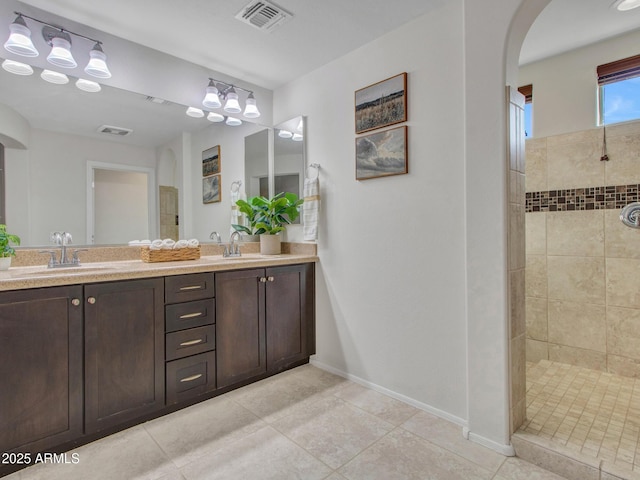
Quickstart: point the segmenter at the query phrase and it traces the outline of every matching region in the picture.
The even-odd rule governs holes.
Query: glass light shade
[[[92,93],[96,93],[101,91],[101,87],[98,83],[93,81],[80,78],[76,82],[76,87],[81,90]]]
[[[226,102],[224,107],[224,111],[231,113],[237,114],[242,112],[241,108],[238,101],[238,95],[232,87],[231,90],[227,93],[226,98]]]
[[[222,105],[219,98],[218,93],[218,89],[213,85],[212,81],[206,89],[206,94],[203,100],[202,104],[207,108],[220,108]]]
[[[2,68],[7,71],[14,74],[21,75],[29,75],[33,74],[33,68],[29,65],[9,59],[5,59],[2,63]]]
[[[282,138],[287,139],[292,138],[293,134],[292,132],[285,130],[280,130],[278,134],[279,137]]]
[[[31,39],[31,32],[24,20],[21,16],[18,16],[14,22],[10,26],[10,35],[8,39],[4,44],[4,48],[8,51],[15,54],[28,57],[35,57],[39,55],[38,51],[35,47]]]
[[[51,39],[52,49],[46,60],[52,64],[64,68],[74,68],[78,66],[70,51],[71,45],[69,41],[61,37],[54,37]]]
[[[225,118],[224,117],[223,115],[213,112],[209,112],[207,116],[207,120],[217,123],[219,122],[223,122]]]
[[[197,118],[201,118],[204,117],[204,112],[200,109],[193,107],[188,107],[186,114],[191,117]]]
[[[226,124],[230,126],[238,126],[242,125],[242,121],[239,119],[232,117],[228,117],[226,121]]]
[[[640,0],[624,0],[616,2],[616,9],[620,11],[626,11],[634,9],[640,7]]]
[[[248,118],[256,118],[260,117],[260,113],[257,107],[255,98],[251,92],[246,100],[245,109],[243,115]]]
[[[294,133],[292,137],[292,140],[295,141],[301,141],[303,140],[303,136],[301,134],[295,133]]]
[[[44,70],[41,74],[41,78],[46,81],[50,83],[57,84],[67,84],[69,81],[68,77],[64,74],[57,72],[49,70]]]
[[[109,70],[106,62],[107,58],[100,45],[97,43],[89,53],[90,59],[87,65],[84,70],[88,74],[93,76],[97,78],[109,78],[112,76]]]

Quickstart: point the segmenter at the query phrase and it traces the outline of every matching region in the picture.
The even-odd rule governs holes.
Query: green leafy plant
[[[20,245],[20,238],[16,235],[11,234],[7,233],[7,228],[5,224],[0,224],[0,257],[8,257],[15,256],[15,249],[9,244],[11,243],[17,246]]]
[[[289,192],[283,192],[270,199],[261,196],[251,197],[248,201],[240,200],[236,202],[240,211],[246,215],[249,222],[249,227],[238,225],[232,225],[236,230],[249,234],[267,234],[274,235],[284,230],[287,225],[293,223],[299,216],[299,207],[303,204],[303,199],[299,199],[296,194]]]

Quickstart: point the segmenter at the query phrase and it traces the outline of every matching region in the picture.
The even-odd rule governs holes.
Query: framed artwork
[[[407,125],[366,135],[356,138],[356,180],[361,180],[408,173],[407,152]]]
[[[202,154],[202,173],[203,177],[207,177],[215,174],[219,174],[221,170],[220,161],[221,161],[220,154],[220,146],[218,145],[203,151]]]
[[[202,196],[204,204],[220,202],[221,200],[221,175],[214,175],[207,177],[203,178],[203,182],[202,186],[203,190]]]
[[[356,134],[407,121],[407,76],[406,72],[361,89],[355,92],[355,130]]]

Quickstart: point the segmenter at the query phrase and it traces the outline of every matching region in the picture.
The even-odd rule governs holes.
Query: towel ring
[[[314,164],[310,164],[307,168],[306,173],[307,178],[314,180],[318,178],[319,177],[320,165],[316,163],[312,163]]]
[[[231,187],[231,191],[232,193],[236,193],[239,191],[242,184],[242,182],[241,180],[237,180],[237,181],[232,182]]]

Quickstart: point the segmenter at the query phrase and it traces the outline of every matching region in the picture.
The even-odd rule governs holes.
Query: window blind
[[[598,85],[604,85],[635,77],[640,75],[640,55],[634,56],[597,66]]]

